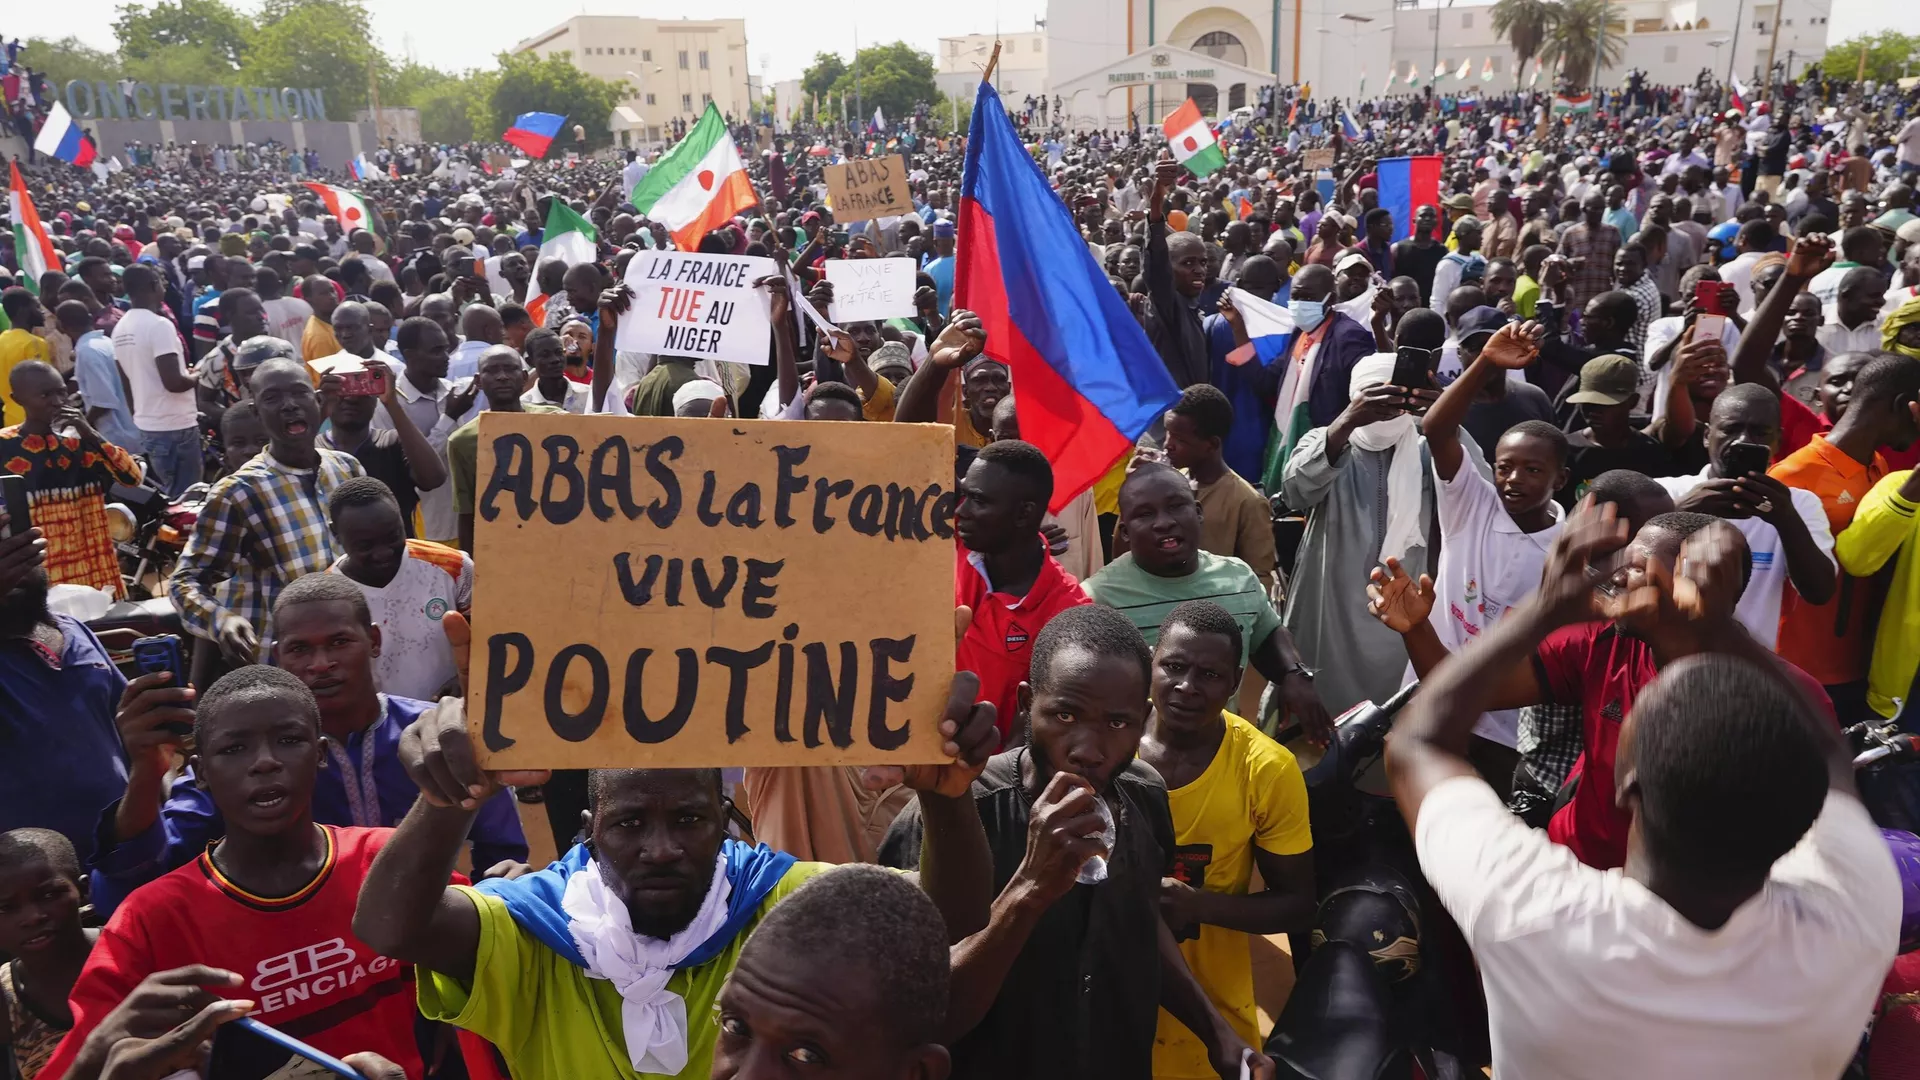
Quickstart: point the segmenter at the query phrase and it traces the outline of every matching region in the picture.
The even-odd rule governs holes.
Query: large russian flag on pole
[[[1442,158],[1438,155],[1382,159],[1377,164],[1378,205],[1392,212],[1395,235],[1399,237],[1411,237],[1416,210],[1422,206],[1434,206],[1438,211]]]
[[[968,137],[959,210],[954,305],[977,313],[986,332],[985,354],[1008,365],[1019,406],[1022,436],[1045,453],[1055,470],[1051,509],[1057,510],[1091,486],[1178,397],[1178,391],[1159,356],[1079,234],[1069,213],[1024,147],[991,84],[979,84]]]
[[[35,150],[82,168],[91,165],[96,156],[95,147],[63,105],[56,101],[34,141]]]

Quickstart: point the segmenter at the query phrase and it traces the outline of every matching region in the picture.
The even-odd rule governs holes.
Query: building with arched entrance
[[[1127,127],[1130,119],[1151,127],[1186,99],[1191,97],[1204,115],[1217,116],[1257,103],[1260,88],[1273,82],[1272,74],[1226,58],[1244,54],[1244,46],[1224,31],[1210,31],[1212,54],[1164,44],[1123,57],[1053,86],[1053,93],[1069,126],[1082,129]]]

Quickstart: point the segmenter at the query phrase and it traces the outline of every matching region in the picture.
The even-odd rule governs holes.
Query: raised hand
[[[1398,558],[1389,556],[1384,567],[1377,567],[1372,570],[1367,588],[1368,610],[1391,630],[1404,635],[1427,620],[1436,601],[1432,577],[1422,573],[1417,582],[1408,575]]]

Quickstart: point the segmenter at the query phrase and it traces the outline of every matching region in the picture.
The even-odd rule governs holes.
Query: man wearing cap
[[[1478,218],[1468,215],[1459,218],[1454,224],[1453,238],[1458,250],[1447,251],[1435,268],[1428,306],[1444,315],[1447,309],[1447,301],[1457,286],[1477,282],[1484,271],[1485,259],[1478,252],[1482,234],[1482,228]],[[1470,200],[1468,196],[1455,196]]]
[[[1575,505],[1595,478],[1614,469],[1625,469],[1651,477],[1669,476],[1679,471],[1673,455],[1664,444],[1630,423],[1638,398],[1639,367],[1631,358],[1618,354],[1606,354],[1589,360],[1581,369],[1578,389],[1567,401],[1579,407],[1584,426],[1568,434],[1568,474],[1556,497],[1567,509]]]
[[[1512,368],[1504,371],[1504,378],[1483,380],[1467,409],[1462,425],[1472,437],[1475,449],[1488,467],[1492,464],[1493,450],[1500,437],[1516,424],[1532,419],[1552,423],[1554,412],[1552,400],[1543,390],[1528,381],[1524,369]],[[1471,366],[1497,329],[1517,320],[1490,305],[1470,309],[1461,315],[1457,324],[1457,374]]]
[[[931,255],[921,269],[934,280],[940,315],[944,318],[950,314],[956,264],[954,256],[956,231],[955,223],[950,220],[936,220],[932,226],[933,235]]]

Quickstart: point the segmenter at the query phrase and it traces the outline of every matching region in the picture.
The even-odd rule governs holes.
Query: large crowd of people
[[[632,152],[495,169],[492,148],[385,147],[353,188],[378,219],[354,228],[302,182],[322,166],[279,147],[138,147],[105,172],[16,161],[59,258],[33,278],[0,236],[0,475],[24,478],[33,527],[0,529],[0,1061],[25,1080],[288,1076],[288,1050],[232,1022],[249,1015],[377,1077],[868,1076],[1349,1077],[1308,1067],[1315,1038],[1402,1045],[1427,1077],[1896,1077],[1920,1055],[1920,877],[1894,857],[1920,817],[1900,775],[1864,794],[1845,733],[1920,734],[1920,214],[1920,97],[1892,86],[1834,83],[1815,73],[1741,109],[1719,85],[1627,86],[1569,114],[1542,91],[1324,102],[1291,88],[1219,137],[1226,164],[1203,176],[1177,165],[1158,129],[1070,130],[1058,102],[1029,99],[1017,119],[1060,204],[1140,328],[1180,394],[1107,474],[1055,511],[1055,467],[1029,438],[1057,416],[1020,410],[1021,372],[955,294],[965,136],[929,134],[918,115],[885,131],[735,127],[759,205],[699,239],[699,251],[772,257],[768,362],[745,365],[619,350],[627,261],[673,240],[628,200],[656,155]],[[957,677],[940,726],[951,763],[887,773],[844,767],[485,773],[467,733],[465,620],[478,580],[543,573],[474,559],[477,416],[493,411],[952,425]],[[1354,929],[1327,914],[1354,889],[1416,913],[1415,944],[1374,933],[1362,964],[1432,975],[1419,1003],[1302,980],[1288,1003],[1256,999],[1255,946],[1285,936],[1298,972]],[[1352,879],[1319,793],[1351,723],[1396,702],[1383,773],[1358,779],[1410,885]],[[49,598],[63,584],[163,600],[186,642],[179,666],[126,678],[109,643]],[[822,330],[796,300],[829,309],[829,259],[913,259],[914,314]],[[114,536],[115,490],[139,486],[198,506],[176,566],[139,581]],[[914,207],[896,217],[846,221],[828,205],[824,163],[904,152]],[[542,249],[556,201],[592,223],[590,259]],[[1389,158],[1438,158],[1438,190],[1387,195]],[[848,586],[885,590],[887,567],[856,567]]]

